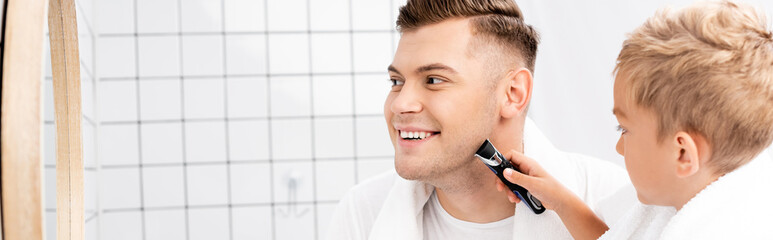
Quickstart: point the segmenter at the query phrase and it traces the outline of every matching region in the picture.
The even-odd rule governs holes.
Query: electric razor
[[[514,194],[532,210],[536,214],[542,214],[546,209],[538,199],[529,193],[529,191],[524,188],[505,179],[503,173],[506,167],[519,172],[521,171],[516,168],[495,148],[487,138],[477,151],[475,155],[507,186]]]

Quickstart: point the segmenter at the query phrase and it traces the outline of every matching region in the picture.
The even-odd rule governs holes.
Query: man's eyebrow
[[[623,111],[620,109],[616,107],[614,109],[613,107],[612,113],[617,116],[620,117],[624,117],[622,118],[626,117]]]
[[[389,65],[388,67],[388,71],[390,72],[394,72],[398,74],[399,74],[403,75],[392,65]]]
[[[452,74],[457,74],[457,71],[451,67],[448,66],[443,64],[437,63],[432,63],[434,64],[430,64],[419,67],[416,71],[417,73],[421,73],[434,70],[439,70],[448,72]]]

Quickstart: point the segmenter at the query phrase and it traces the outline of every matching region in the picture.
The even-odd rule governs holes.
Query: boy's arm
[[[522,173],[508,169],[505,170],[503,174],[507,180],[526,188],[529,192],[540,200],[546,208],[551,209],[557,213],[575,240],[576,239],[596,239],[609,229],[606,224],[577,196],[561,184],[544,170],[538,163],[518,152],[513,150],[505,154],[505,157],[510,160],[512,164],[518,168]],[[511,202],[519,202],[520,200],[509,190],[504,192],[506,192]],[[507,189],[504,184],[498,181],[497,184],[497,189],[501,191]]]

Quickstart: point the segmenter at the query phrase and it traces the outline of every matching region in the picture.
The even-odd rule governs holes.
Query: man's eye
[[[404,81],[395,79],[390,79],[390,80],[392,84],[392,86],[400,86],[404,85]]]
[[[430,84],[436,84],[440,83],[445,82],[444,80],[437,78],[433,77],[429,77],[427,80],[427,83]]]
[[[618,125],[617,127],[617,131],[621,132],[621,134],[623,134],[627,133],[627,129],[623,128],[622,126]]]

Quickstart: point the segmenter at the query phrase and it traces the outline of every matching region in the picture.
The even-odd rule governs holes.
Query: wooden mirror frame
[[[57,240],[84,239],[83,164],[82,154],[80,69],[76,13],[74,0],[3,0],[2,29],[2,82],[0,128],[0,187],[0,240],[43,240],[44,234],[43,178],[42,143],[42,62],[45,19],[48,19],[54,89],[54,100],[57,141],[56,146]]]

